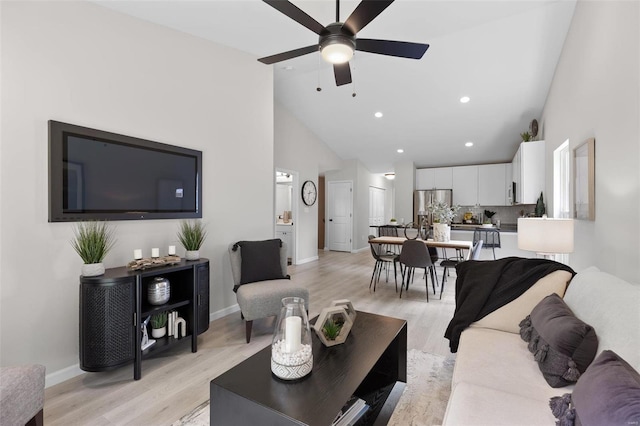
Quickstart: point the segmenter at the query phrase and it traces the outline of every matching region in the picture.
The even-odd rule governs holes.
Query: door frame
[[[350,211],[349,224],[349,229],[350,233],[349,238],[350,240],[348,252],[353,252],[353,232],[354,234],[353,219],[354,214],[353,205],[353,189],[354,185],[352,180],[337,180],[333,181],[327,181],[327,189],[325,217],[330,217],[330,213],[332,210],[332,184],[344,184],[348,183],[350,185],[349,202]],[[332,237],[331,233],[328,229],[330,225],[329,221],[326,221],[325,230],[325,236],[327,243],[327,250],[331,250],[332,243],[331,239]]]

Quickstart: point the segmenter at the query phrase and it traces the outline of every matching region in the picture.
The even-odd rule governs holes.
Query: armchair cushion
[[[5,425],[23,425],[27,423],[43,409],[44,403],[45,369],[44,365],[32,364],[27,365],[13,366],[0,368],[0,424]]]
[[[235,292],[240,285],[256,282],[288,278],[283,273],[281,262],[281,248],[282,242],[279,238],[261,241],[240,241],[233,246],[235,251],[239,247],[241,251],[241,264],[240,283],[233,288]]]

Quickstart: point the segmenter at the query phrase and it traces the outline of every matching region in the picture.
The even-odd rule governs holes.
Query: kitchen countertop
[[[472,231],[478,228],[483,226],[479,224],[467,224],[453,223],[450,228],[455,231]],[[517,224],[508,224],[502,223],[498,229],[501,232],[513,233],[517,233]],[[488,229],[496,229],[495,225]]]

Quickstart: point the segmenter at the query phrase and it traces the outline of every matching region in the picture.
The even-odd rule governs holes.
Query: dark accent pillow
[[[282,279],[286,278],[283,274],[281,263],[280,250],[282,243],[280,239],[272,239],[261,241],[243,241],[238,243],[241,250],[241,274],[240,285],[249,283],[269,280]]]
[[[576,382],[580,376],[587,368],[594,358],[598,347],[598,340],[594,329],[576,317],[560,296],[554,293],[540,301],[532,311],[530,315],[520,323],[520,336],[529,343],[527,348],[532,352],[547,383],[552,387],[562,387]]]
[[[637,424],[640,419],[640,374],[614,352],[606,349],[595,360],[581,377],[575,386],[573,393],[551,398],[549,404],[553,414],[558,420],[557,424],[565,426],[578,425],[588,426],[613,425],[628,425]]]

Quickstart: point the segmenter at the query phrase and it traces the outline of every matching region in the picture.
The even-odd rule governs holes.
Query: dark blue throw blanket
[[[457,276],[456,283],[456,306],[454,315],[445,332],[445,338],[449,339],[451,352],[457,352],[460,336],[463,330],[472,323],[516,299],[540,279],[548,274],[557,270],[565,270],[575,275],[573,269],[566,265],[551,260],[534,258],[507,257],[493,261],[468,261],[460,263],[456,267]]]

